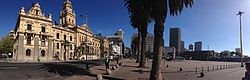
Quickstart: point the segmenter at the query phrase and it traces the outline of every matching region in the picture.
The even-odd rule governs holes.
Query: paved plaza
[[[96,79],[96,75],[99,74],[103,75],[103,79],[108,80],[146,80],[149,78],[151,66],[151,61],[147,61],[146,66],[146,68],[137,68],[138,64],[139,63],[135,63],[135,59],[125,59],[120,61],[124,64],[118,68],[114,70],[110,70],[113,72],[112,73],[111,75],[106,75],[105,68],[102,61],[101,60],[95,61],[90,61],[91,66],[90,70],[86,70],[85,67],[86,62],[69,62],[47,63],[0,63],[0,78],[4,80],[60,80],[94,80]],[[226,62],[206,61],[202,61],[186,60],[184,61],[179,61],[163,62],[162,69],[162,75],[165,80],[241,80],[241,79],[244,75],[245,69],[241,67],[240,68],[240,63],[236,62]],[[200,72],[204,71],[205,76],[204,77],[200,77]],[[110,67],[115,66],[117,62],[111,62]],[[180,69],[181,67],[183,71],[179,71]],[[202,69],[203,66],[203,70]]]
[[[73,61],[69,62],[63,62],[45,63],[0,63],[0,80],[63,80],[72,77],[72,76],[85,75],[91,76],[87,70],[86,69],[86,62],[84,61]],[[89,66],[92,67],[97,66],[102,64],[102,61],[100,60],[91,60],[93,61],[88,61]]]
[[[191,61],[185,60],[187,61],[180,61],[164,62],[164,65],[162,65],[162,75],[165,80],[241,80],[241,79],[244,75],[245,69],[240,67],[240,63],[236,62],[225,62],[205,61],[195,61],[189,60]],[[119,79],[134,80],[141,80],[148,79],[150,74],[150,70],[151,64],[150,62],[147,62],[147,68],[137,68],[138,64],[139,63],[135,63],[135,60],[124,60],[124,62],[125,64],[121,67],[113,72],[111,76]],[[205,76],[201,78],[199,73],[202,71],[202,67],[203,67],[203,71],[205,74]],[[179,71],[180,66],[183,70],[184,71]],[[208,72],[207,70],[209,65],[210,68]],[[168,63],[169,67],[167,67],[166,63],[167,65]],[[197,73],[196,70],[196,66],[197,68]],[[217,66],[218,64],[218,68],[217,70]],[[214,69],[213,67],[214,65]]]

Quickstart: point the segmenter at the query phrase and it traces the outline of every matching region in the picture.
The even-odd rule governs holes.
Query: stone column
[[[39,40],[39,36],[37,34],[34,38],[34,51],[31,52],[34,52],[30,55],[33,55],[33,60],[36,61],[41,60],[40,57],[40,53]]]
[[[16,54],[16,60],[19,61],[23,60],[24,58],[25,55],[26,57],[26,53],[24,49],[24,35],[20,34],[18,38],[18,48]]]
[[[47,61],[52,61],[53,59],[53,54],[52,47],[53,49],[52,45],[53,47],[52,43],[53,45],[52,39],[49,39],[48,37],[48,48],[47,57]]]

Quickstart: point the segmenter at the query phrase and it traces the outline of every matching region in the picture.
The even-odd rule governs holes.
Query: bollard
[[[203,71],[203,65],[202,67],[202,73]]]
[[[202,71],[200,74],[200,77],[204,77],[204,73]]]
[[[209,65],[207,68],[207,72],[209,72]]]
[[[197,74],[197,66],[195,69],[195,74]]]
[[[213,67],[213,72],[214,70],[214,65]]]
[[[116,68],[116,66],[112,66],[112,70],[115,70]]]
[[[107,75],[110,75],[111,74],[111,70],[109,69],[107,69],[106,72]]]
[[[119,65],[117,63],[116,68],[119,68]]]
[[[183,71],[182,67],[181,69],[180,67],[180,71]]]
[[[97,80],[103,80],[103,78],[101,74],[97,74],[96,79]]]
[[[218,64],[217,66],[217,71],[218,69]]]
[[[123,65],[121,64],[123,63],[119,63],[119,66]]]

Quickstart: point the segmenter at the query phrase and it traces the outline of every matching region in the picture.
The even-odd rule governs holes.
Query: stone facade
[[[72,60],[79,60],[84,59],[86,54],[91,55],[89,59],[99,58],[101,53],[106,51],[101,51],[101,42],[104,46],[102,47],[109,48],[107,44],[103,44],[103,39],[97,38],[95,37],[93,32],[90,29],[87,24],[80,25],[76,25],[76,16],[71,3],[69,0],[66,0],[64,3],[63,8],[60,14],[60,24],[53,24],[52,17],[51,13],[47,16],[43,13],[38,3],[34,4],[27,12],[25,11],[24,7],[22,7],[19,13],[18,18],[15,29],[14,28],[15,38],[13,50],[14,55],[13,56],[14,60],[19,61],[26,61],[24,62],[33,61],[52,61],[61,60],[65,61]]]

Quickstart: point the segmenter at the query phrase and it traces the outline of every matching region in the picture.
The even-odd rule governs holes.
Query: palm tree
[[[138,29],[138,35],[139,49],[138,49],[141,54],[140,58],[140,62],[139,67],[145,67],[145,63],[146,63],[145,59],[146,47],[147,28],[148,24],[151,20],[149,10],[150,12],[150,7],[147,5],[149,5],[149,1],[141,0],[123,0],[125,1],[125,5],[128,9],[128,11],[130,15],[130,22],[133,27]],[[141,46],[141,51],[140,49]]]
[[[170,14],[171,16],[175,16],[180,15],[184,7],[192,7],[193,3],[193,0],[150,0],[151,4],[151,12],[150,10],[151,16],[155,22],[154,27],[154,33],[155,37],[154,42],[154,55],[152,65],[150,77],[150,80],[162,80],[161,71],[160,73],[161,68],[160,66],[162,61],[163,45],[163,40],[164,24],[167,16],[168,10],[169,8]]]
[[[137,51],[138,47],[137,49],[138,45],[137,42],[138,44],[137,40],[138,42],[138,38],[136,37],[132,39],[131,45],[132,53],[136,55],[137,55],[137,60],[139,63],[139,54],[137,54],[137,53],[138,49]]]

